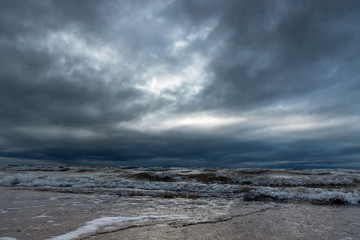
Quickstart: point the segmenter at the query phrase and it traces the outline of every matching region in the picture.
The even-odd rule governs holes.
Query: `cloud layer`
[[[105,1],[5,1],[0,2],[0,157],[48,160],[69,164],[96,164],[184,166],[269,167],[360,167],[360,69],[360,32],[358,28],[360,5],[359,1],[284,1],[280,0],[268,1]]]

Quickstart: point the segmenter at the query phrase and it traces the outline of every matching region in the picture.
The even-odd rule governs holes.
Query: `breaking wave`
[[[51,167],[8,166],[0,168],[0,187],[15,187],[30,188],[40,190],[82,193],[95,193],[137,196],[182,197],[217,197],[240,198],[246,201],[308,201],[315,204],[339,204],[360,205],[360,170],[351,170],[277,169],[228,169],[206,168],[173,168],[119,167]]]

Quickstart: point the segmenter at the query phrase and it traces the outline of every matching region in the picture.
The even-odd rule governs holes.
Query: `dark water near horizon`
[[[314,204],[327,204],[360,205],[360,170],[356,169],[290,169],[242,168],[238,169],[222,168],[183,168],[161,167],[58,167],[9,165],[0,167],[0,186],[47,191],[86,194],[98,193],[99,194],[125,196],[150,196],[166,198],[203,198],[210,197],[235,199],[245,201],[277,201],[281,202],[296,201],[310,202]]]

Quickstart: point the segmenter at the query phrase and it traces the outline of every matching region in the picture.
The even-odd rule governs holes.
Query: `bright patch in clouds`
[[[185,91],[185,96],[189,97],[193,96],[199,92],[203,87],[206,75],[205,69],[207,62],[205,58],[198,54],[193,54],[188,64],[176,72],[176,70],[172,69],[166,64],[155,66],[147,71],[143,76],[143,83],[135,86],[139,89],[144,90],[156,96],[160,96],[174,100],[174,96],[172,96],[168,91],[176,93],[180,91]]]
[[[175,127],[190,126],[207,128],[212,127],[219,127],[227,125],[234,124],[242,122],[246,120],[246,118],[236,117],[219,117],[208,115],[199,115],[201,116],[182,117],[184,118],[176,119],[172,119],[164,122],[164,125],[170,127]]]
[[[149,131],[160,132],[164,130],[168,130],[185,127],[185,128],[204,129],[219,128],[234,124],[239,124],[247,119],[243,117],[225,117],[212,115],[205,113],[197,113],[199,114],[194,114],[182,116],[177,115],[177,116],[166,117],[165,115],[150,115],[137,122],[123,122],[118,125],[118,127],[123,128],[130,128],[135,129],[139,131]]]
[[[110,47],[104,46],[98,46],[92,45],[72,31],[62,31],[58,32],[50,32],[43,43],[51,53],[62,52],[72,56],[84,57],[92,61],[94,67],[98,70],[101,66],[101,64],[112,64],[116,63],[118,59],[114,52]]]
[[[199,40],[203,41],[207,39],[209,35],[214,29],[216,26],[216,21],[210,21],[209,23],[202,27],[196,30],[198,30],[187,35],[182,31],[181,30],[175,31],[175,32],[172,37],[173,39],[172,53],[175,55],[179,53],[184,48],[188,47],[191,43],[197,40]],[[182,36],[185,35],[185,37]]]

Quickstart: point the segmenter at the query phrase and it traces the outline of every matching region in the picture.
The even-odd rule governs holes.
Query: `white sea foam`
[[[99,228],[109,225],[117,224],[125,222],[132,222],[144,220],[159,219],[179,220],[182,219],[189,219],[188,217],[181,215],[168,215],[164,216],[150,216],[128,217],[106,217],[95,219],[91,221],[87,222],[83,226],[79,228],[74,231],[66,233],[66,234],[53,237],[48,240],[69,240],[77,238],[81,236],[82,235],[88,234],[96,232]]]
[[[360,204],[360,170],[349,170],[345,169],[337,170],[323,170],[309,169],[305,170],[287,169],[224,169],[198,168],[194,169],[176,168],[117,168],[113,167],[97,168],[88,168],[74,167],[68,168],[52,167],[29,167],[25,173],[26,167],[7,167],[0,169],[0,186],[18,186],[36,188],[41,188],[45,190],[81,193],[90,193],[117,194],[123,196],[144,195],[174,197],[178,196],[185,197],[203,197],[207,196],[226,197],[240,197],[245,196],[248,200],[255,199],[261,195],[280,200],[287,199],[292,199],[313,201],[352,204]]]
[[[341,202],[345,204],[351,204],[355,205],[360,203],[360,194],[358,191],[350,192],[346,192],[339,190],[333,190],[331,191],[326,189],[318,188],[286,188],[282,189],[270,187],[260,187],[250,191],[250,198],[255,198],[259,196],[266,197],[271,197],[275,199],[282,200],[290,199],[303,200],[315,201],[327,203],[336,203],[336,201]]]

